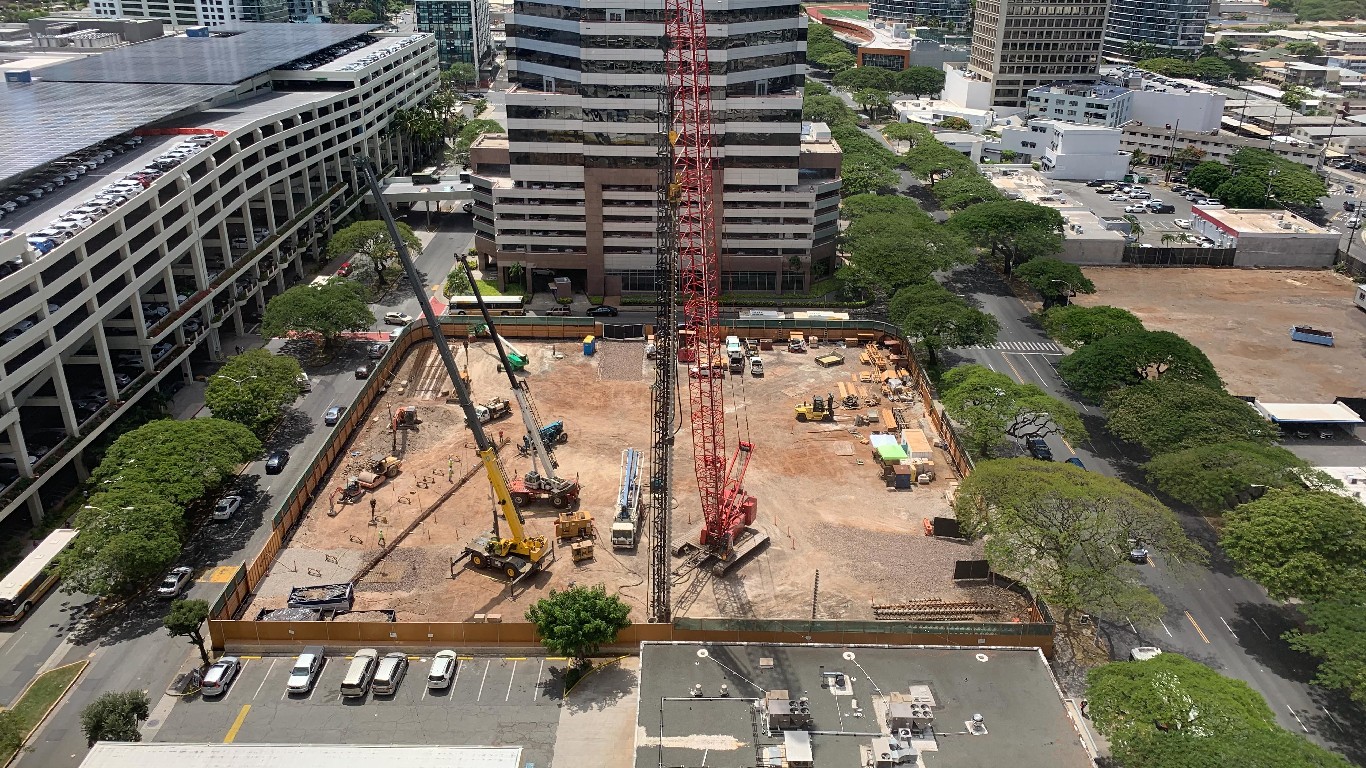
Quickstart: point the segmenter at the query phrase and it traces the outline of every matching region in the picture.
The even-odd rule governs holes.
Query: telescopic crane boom
[[[544,431],[532,402],[528,384],[517,378],[505,347],[505,342],[498,333],[468,263],[464,261],[463,265],[470,280],[471,288],[487,326],[521,413],[533,459],[533,468],[520,479],[512,478],[509,483],[512,496],[519,506],[524,506],[534,500],[547,500],[556,508],[566,508],[578,501],[581,486],[576,482],[559,477],[556,471],[558,467],[545,440]]]
[[[477,453],[488,477],[498,511],[494,511],[492,531],[475,539],[457,560],[469,557],[474,565],[501,571],[514,581],[540,569],[549,547],[546,538],[527,536],[523,518],[510,490],[506,472],[494,446],[483,429],[468,389],[461,378],[452,353],[437,318],[427,298],[426,288],[398,231],[391,213],[384,203],[376,174],[368,158],[359,155],[355,160],[356,167],[367,183],[391,238],[408,280],[418,299],[420,308],[432,334],[433,341],[455,388],[469,428],[475,439]],[[507,523],[510,537],[500,537],[498,522],[499,510]]]

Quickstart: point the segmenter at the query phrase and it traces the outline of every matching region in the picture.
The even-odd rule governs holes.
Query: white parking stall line
[[[482,692],[486,681],[488,672],[491,666],[491,658],[486,663],[486,665],[477,696],[476,701],[480,700],[482,696]]]
[[[253,697],[253,701],[258,697],[263,689],[265,683],[269,678],[270,674],[279,658],[274,658],[266,672]]]
[[[542,682],[542,678],[544,670],[545,659],[542,657],[538,670],[536,680],[532,688],[532,697],[533,701],[539,700]]]
[[[514,660],[512,671],[509,680],[508,688],[505,697],[505,702],[510,700],[510,696],[517,669],[518,661]]]
[[[457,698],[454,693],[458,684],[459,677],[466,662],[462,661],[457,658],[456,663],[456,672],[449,689],[451,692],[448,698],[452,702]]]
[[[245,674],[250,662],[250,659],[241,659],[239,668],[228,689],[219,699],[221,701],[227,701],[239,686],[238,686]]]

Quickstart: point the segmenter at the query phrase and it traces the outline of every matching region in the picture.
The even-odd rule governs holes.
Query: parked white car
[[[1189,219],[1183,219],[1179,218],[1172,221],[1178,228],[1185,229],[1190,229],[1192,225],[1192,221]]]
[[[1147,213],[1148,211],[1147,207],[1143,205],[1127,205],[1124,209],[1125,213],[1135,214],[1142,213]]]

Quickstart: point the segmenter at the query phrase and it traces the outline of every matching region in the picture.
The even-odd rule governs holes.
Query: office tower
[[[978,0],[973,17],[973,37],[968,69],[975,78],[990,83],[990,103],[1002,107],[1026,107],[1029,89],[1057,81],[1086,82],[1098,79],[1108,0]]]

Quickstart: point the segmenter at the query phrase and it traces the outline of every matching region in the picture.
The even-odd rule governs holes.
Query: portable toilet
[[[594,336],[590,335],[584,338],[583,343],[583,354],[586,356],[591,356],[595,354],[596,341]]]

